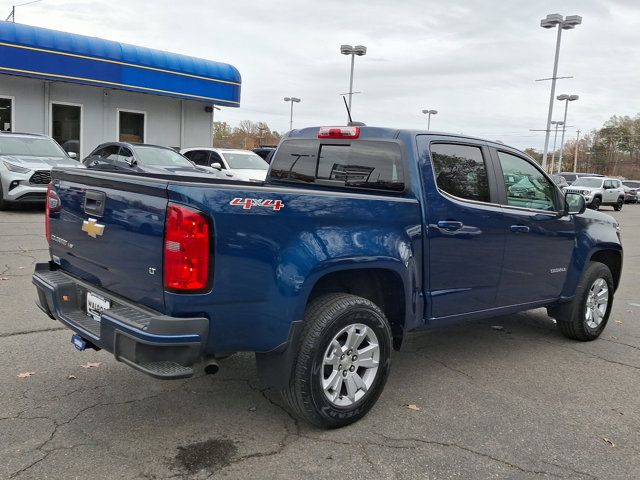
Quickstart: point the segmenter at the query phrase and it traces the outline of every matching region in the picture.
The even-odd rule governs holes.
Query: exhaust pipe
[[[206,361],[204,369],[205,374],[212,375],[216,374],[219,370],[219,366],[218,362],[214,359],[210,359]]]

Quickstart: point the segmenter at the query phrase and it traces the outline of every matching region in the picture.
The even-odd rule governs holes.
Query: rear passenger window
[[[282,143],[274,157],[270,174],[272,179],[279,179],[319,183],[340,186],[400,191],[404,190],[404,173],[400,148],[396,143],[388,142],[362,141],[339,144],[322,144],[318,141],[310,140],[291,140]]]
[[[438,143],[431,145],[430,149],[432,162],[437,186],[440,190],[460,198],[484,202],[490,202],[490,197],[487,170],[480,147],[464,145]]]

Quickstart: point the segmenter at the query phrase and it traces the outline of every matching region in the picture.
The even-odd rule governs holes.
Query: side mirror
[[[75,152],[70,151],[66,153],[68,154],[68,156],[73,159],[77,159],[77,153]]]
[[[566,213],[570,215],[579,215],[585,212],[586,208],[586,203],[584,198],[581,194],[569,192],[565,194],[565,203]]]
[[[222,170],[222,165],[221,163],[216,161],[211,163],[211,167],[216,169],[218,170]]]

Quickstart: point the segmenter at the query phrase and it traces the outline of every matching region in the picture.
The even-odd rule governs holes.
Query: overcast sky
[[[557,93],[579,94],[580,100],[569,105],[568,135],[575,136],[575,127],[585,130],[599,127],[612,115],[634,115],[640,111],[640,0],[574,1],[488,0],[477,1],[387,0],[300,1],[136,0],[45,0],[40,3],[17,8],[17,22],[119,41],[234,64],[243,76],[241,108],[218,111],[215,118],[235,125],[241,120],[266,121],[273,130],[288,130],[289,106],[283,100],[283,96],[298,96],[303,102],[295,105],[294,127],[345,123],[345,111],[339,94],[348,91],[349,59],[338,52],[341,43],[367,45],[367,56],[356,58],[354,90],[363,92],[353,99],[353,118],[371,125],[404,128],[426,128],[425,107],[440,111],[432,120],[432,129],[497,139],[521,148],[542,148],[544,134],[528,130],[545,128],[550,82],[534,82],[539,78],[551,77],[556,34],[539,26],[539,20],[549,13],[582,15],[584,24],[563,33],[559,75],[575,77],[558,81]],[[9,13],[12,2],[0,0],[2,17]],[[562,107],[556,101],[554,118],[561,121]]]

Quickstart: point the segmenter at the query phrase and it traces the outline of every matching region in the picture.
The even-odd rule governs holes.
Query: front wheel
[[[0,211],[7,210],[9,209],[9,201],[8,203],[5,199],[4,201],[4,195],[2,187],[1,178],[0,181]]]
[[[563,335],[569,338],[582,341],[590,341],[599,337],[608,322],[613,302],[614,292],[614,284],[611,272],[607,266],[598,262],[591,262],[583,274],[572,301],[558,306],[548,308],[548,313],[557,320],[557,327]]]
[[[619,211],[622,210],[624,203],[624,199],[620,198],[619,198],[617,202],[613,207],[615,211]]]
[[[317,426],[327,428],[341,427],[352,423],[363,417],[375,404],[385,385],[390,367],[391,337],[390,327],[384,314],[376,304],[364,298],[348,294],[334,293],[321,296],[310,303],[305,313],[305,324],[297,357],[288,387],[281,392],[284,400],[297,415]]]
[[[592,201],[591,204],[591,208],[594,210],[599,210],[601,204],[601,200],[599,197],[595,197]]]

